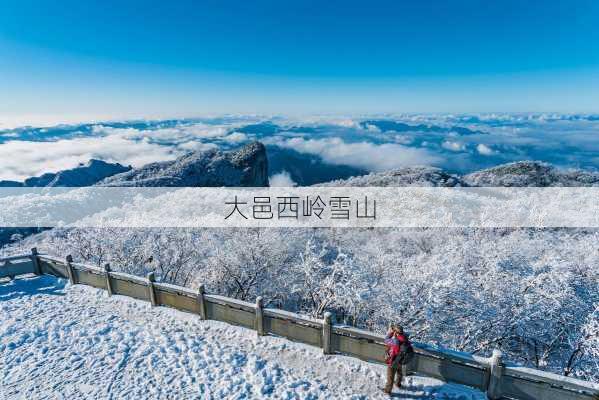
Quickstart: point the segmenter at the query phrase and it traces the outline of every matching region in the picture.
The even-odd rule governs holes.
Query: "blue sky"
[[[387,2],[315,1],[290,2],[272,1],[229,2],[225,1],[122,2],[110,1],[0,1],[0,117],[45,116],[68,119],[78,116],[95,118],[190,116],[217,113],[318,113],[534,111],[599,112],[599,2],[591,0],[559,1],[391,1]]]

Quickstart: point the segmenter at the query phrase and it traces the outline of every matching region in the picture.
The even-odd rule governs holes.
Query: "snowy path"
[[[388,398],[378,390],[384,380],[384,367],[343,356],[323,356],[320,349],[273,337],[257,338],[255,332],[214,321],[201,321],[197,316],[161,307],[152,309],[149,304],[119,296],[109,298],[104,291],[81,285],[71,286],[62,280],[47,276],[0,283],[0,400],[17,398],[38,399],[115,398],[224,399],[271,398],[280,399],[361,398]],[[395,398],[418,399],[485,399],[480,392],[456,385],[448,385],[429,378],[409,377],[407,388],[397,394]]]

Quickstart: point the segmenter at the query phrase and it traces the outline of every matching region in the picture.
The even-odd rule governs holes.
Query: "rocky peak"
[[[155,187],[159,186],[190,187],[219,187],[223,186],[236,187],[261,187],[268,186],[268,162],[264,145],[259,142],[252,142],[235,151],[222,151],[214,149],[206,151],[198,151],[186,154],[173,161],[169,161],[152,163],[136,169],[110,177],[97,184],[103,186],[142,186]]]

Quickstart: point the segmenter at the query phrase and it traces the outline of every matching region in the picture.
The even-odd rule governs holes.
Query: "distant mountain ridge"
[[[256,141],[232,151],[209,150],[188,153],[172,161],[150,163],[139,168],[93,159],[84,165],[54,173],[48,173],[19,182],[6,180],[0,182],[0,187],[79,187],[96,185],[103,186],[149,186],[153,187],[162,186],[184,187],[188,186],[225,187],[269,187],[269,162],[265,145]],[[293,152],[273,152],[273,167],[287,169],[302,178],[299,183],[308,186],[316,180],[315,186],[354,186],[359,187],[374,186],[483,187],[570,187],[599,186],[599,173],[576,169],[561,169],[544,162],[534,161],[521,161],[504,164],[463,175],[453,174],[438,168],[427,166],[412,166],[381,172],[367,173],[359,169],[342,166],[318,165],[313,158],[300,157]],[[293,161],[289,166],[282,162],[287,156]]]
[[[565,170],[559,169],[547,163],[535,161],[520,161],[501,165],[468,174],[463,177],[464,182],[471,186],[498,187],[576,187],[599,186],[599,172],[590,172],[578,169],[571,169]]]
[[[467,186],[458,176],[447,173],[439,168],[424,166],[418,166],[414,167],[406,167],[394,170],[374,173],[345,179],[341,179],[314,185],[319,186],[333,187],[337,186],[344,187],[399,187],[411,186],[424,187],[452,187]]]
[[[580,170],[562,170],[546,163],[535,161],[521,161],[501,165],[467,174],[462,176],[446,172],[439,168],[423,166],[419,167],[406,167],[395,170],[374,173],[315,185],[332,187],[337,186],[362,187],[372,186],[385,187],[402,187],[406,186],[427,187],[561,187],[580,187],[599,186],[599,173]]]
[[[417,131],[424,132],[447,133],[453,132],[463,136],[479,134],[486,134],[488,133],[478,130],[474,130],[461,126],[447,126],[449,127],[427,124],[412,125],[387,119],[381,120],[367,120],[360,122],[360,126],[365,129],[368,129],[371,125],[383,132],[393,131],[396,132],[404,132]]]
[[[110,176],[131,170],[132,166],[124,166],[118,163],[110,163],[100,160],[92,159],[86,163],[70,169],[64,170],[54,173],[46,173],[40,176],[27,178],[22,182],[6,180],[0,182],[0,187],[79,187],[90,186]]]

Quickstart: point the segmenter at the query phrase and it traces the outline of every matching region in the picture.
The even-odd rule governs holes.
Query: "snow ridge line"
[[[65,259],[39,254],[35,247],[30,254],[0,258],[0,278],[29,274],[48,274],[70,280],[72,284],[84,284],[106,290],[109,286],[112,293],[131,297],[146,301],[155,300],[156,304],[198,314],[205,319],[212,319],[256,330],[259,335],[273,334],[295,341],[323,348],[325,354],[340,353],[373,362],[382,362],[384,353],[383,336],[372,332],[340,325],[333,325],[328,314],[321,320],[278,309],[263,309],[261,298],[254,304],[222,296],[205,294],[202,286],[197,293],[187,288],[153,281],[153,274],[146,279],[123,273],[119,273],[89,265],[72,263],[69,255]],[[599,399],[599,384],[584,381],[523,367],[506,364],[501,359],[501,352],[495,351],[491,358],[483,358],[460,352],[436,349],[424,344],[415,344],[415,358],[408,368],[409,372],[473,387],[485,391],[490,399],[508,398],[525,400],[542,399],[563,399],[584,400]]]

